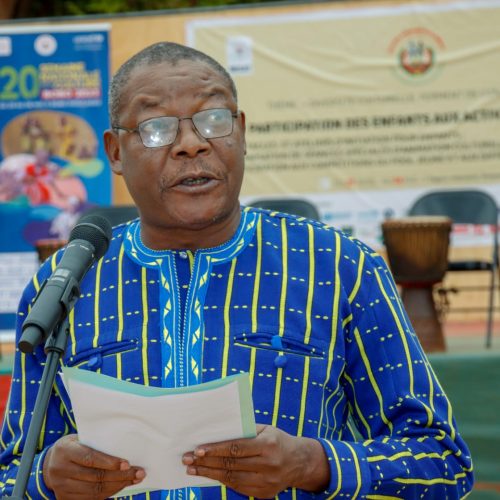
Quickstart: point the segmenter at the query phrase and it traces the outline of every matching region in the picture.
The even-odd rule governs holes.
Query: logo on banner
[[[406,30],[395,37],[391,42],[388,49],[389,53],[395,58],[396,66],[398,73],[413,81],[429,77],[433,73],[437,66],[437,61],[439,53],[445,49],[445,45],[441,37],[428,29],[419,27]]]
[[[252,75],[254,66],[253,59],[253,42],[251,38],[246,36],[229,36],[226,42],[226,48],[227,66],[229,71],[232,75],[245,76]]]
[[[35,40],[34,45],[35,50],[39,55],[44,56],[50,56],[56,52],[57,48],[57,41],[52,35],[48,34],[43,34],[38,36]]]
[[[12,54],[12,42],[10,37],[6,36],[1,36],[0,39],[0,56],[11,56]]]

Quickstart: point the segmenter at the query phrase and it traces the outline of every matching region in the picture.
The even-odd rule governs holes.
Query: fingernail
[[[144,469],[138,469],[135,474],[136,481],[137,480],[141,480],[145,478],[146,474]]]
[[[194,451],[195,456],[200,457],[201,457],[205,456],[206,452],[207,451],[203,448],[196,448]]]
[[[187,474],[190,475],[196,475],[196,468],[192,467],[188,467],[187,470]]]
[[[120,464],[120,469],[121,471],[125,471],[130,469],[130,464],[126,461],[121,461]]]
[[[194,463],[194,460],[192,456],[187,455],[182,458],[182,461],[184,465],[190,465]]]

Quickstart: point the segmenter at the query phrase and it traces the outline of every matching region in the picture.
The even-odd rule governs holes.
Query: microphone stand
[[[28,481],[31,472],[37,448],[37,443],[39,438],[58,368],[60,359],[65,352],[69,333],[69,321],[67,315],[64,320],[55,328],[49,336],[45,344],[45,350],[47,357],[42,376],[24,448],[21,457],[12,496],[2,496],[2,500],[5,499],[24,500]]]

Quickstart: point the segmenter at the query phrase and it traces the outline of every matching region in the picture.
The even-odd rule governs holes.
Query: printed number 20
[[[15,100],[20,97],[24,99],[31,99],[37,97],[39,92],[38,77],[38,72],[35,66],[28,65],[22,67],[19,71],[12,66],[4,66],[0,68],[0,84],[1,88],[0,95],[0,100]]]

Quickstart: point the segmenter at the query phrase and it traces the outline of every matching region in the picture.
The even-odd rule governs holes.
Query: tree
[[[94,14],[117,14],[115,13],[174,9],[196,7],[204,7],[267,2],[272,0],[54,0],[50,2],[43,0],[2,0],[2,10],[0,10],[0,18],[34,18]]]

